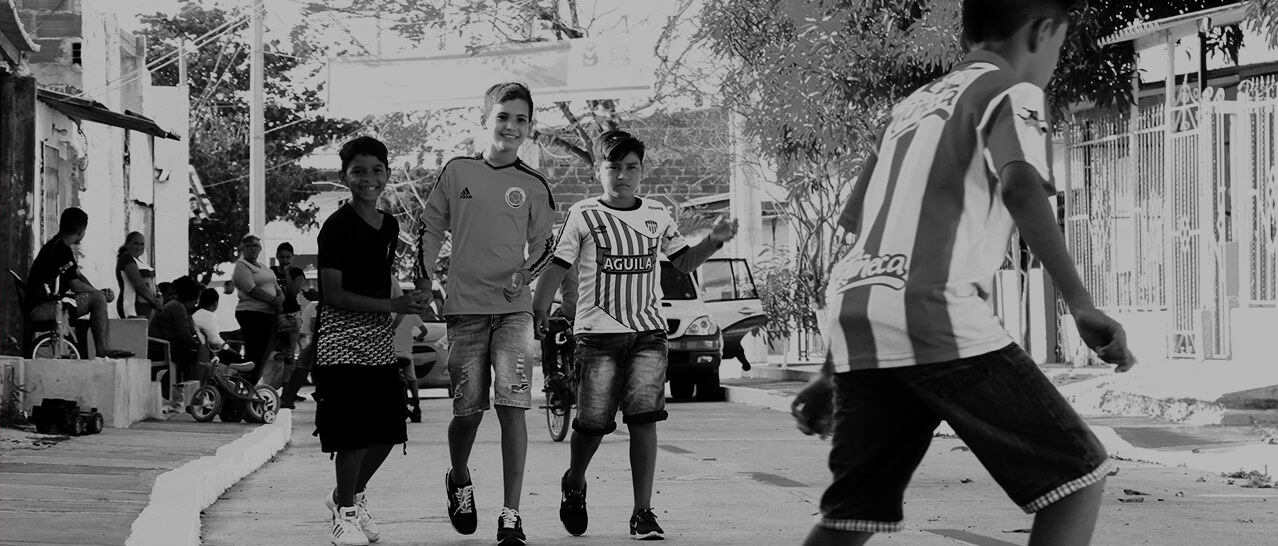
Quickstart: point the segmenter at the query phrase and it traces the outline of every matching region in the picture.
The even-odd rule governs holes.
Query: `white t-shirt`
[[[617,209],[605,204],[597,198],[589,198],[574,204],[570,209],[555,250],[554,261],[565,268],[578,265],[579,278],[574,333],[625,333],[666,330],[666,323],[661,311],[662,293],[660,283],[659,253],[673,259],[689,248],[664,204],[639,198],[631,209]]]
[[[220,337],[218,321],[216,316],[213,312],[206,309],[200,308],[195,311],[192,315],[192,320],[194,324],[197,335],[202,343],[215,348],[220,348],[226,342]]]

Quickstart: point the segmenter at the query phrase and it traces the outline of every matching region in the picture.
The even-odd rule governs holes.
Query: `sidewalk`
[[[273,425],[228,424],[219,422],[199,423],[184,415],[169,421],[146,421],[125,429],[106,428],[102,433],[64,439],[41,449],[16,449],[0,452],[0,545],[199,545],[199,513],[235,482],[261,466],[289,441],[291,434],[291,411],[282,411]]]

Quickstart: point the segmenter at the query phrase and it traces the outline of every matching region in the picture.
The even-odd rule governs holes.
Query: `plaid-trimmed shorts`
[[[941,420],[947,421],[1013,501],[1030,514],[1104,479],[1111,465],[1105,447],[1021,347],[1012,344],[994,352],[948,362],[887,369],[857,370],[834,375],[835,407],[833,444],[829,464],[835,478],[822,497],[817,526],[843,531],[890,532],[900,531],[904,490],[930,445],[933,432]]]

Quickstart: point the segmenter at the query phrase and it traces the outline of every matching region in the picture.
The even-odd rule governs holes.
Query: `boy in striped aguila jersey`
[[[604,194],[572,205],[559,237],[552,264],[538,282],[533,308],[538,338],[546,334],[548,313],[555,291],[572,265],[577,267],[579,280],[574,327],[579,378],[578,413],[573,422],[570,468],[562,475],[560,518],[569,534],[579,536],[587,530],[586,470],[602,439],[616,429],[615,416],[619,408],[630,432],[634,503],[630,525],[630,537],[643,540],[662,539],[664,533],[652,511],[651,502],[657,447],[656,423],[668,417],[664,409],[667,360],[666,322],[661,312],[659,254],[664,254],[679,271],[692,272],[737,233],[737,222],[718,219],[705,239],[693,247],[684,240],[665,205],[636,195],[643,177],[644,143],[623,131],[608,131],[597,138],[594,150]]]
[[[803,433],[834,436],[829,462],[835,478],[822,497],[819,517],[805,544],[863,545],[874,533],[900,530],[904,491],[941,419],[949,423],[1015,503],[1035,517],[1031,545],[1081,545],[1090,543],[1109,462],[1105,448],[1030,358],[1005,331],[987,301],[1014,227],[1034,251],[1065,297],[1084,341],[1121,373],[1135,364],[1121,326],[1094,307],[1066,250],[1044,189],[1051,175],[1043,88],[1050,82],[1066,33],[1074,0],[964,0],[962,21],[964,36],[973,51],[948,74],[914,92],[893,110],[875,152],[868,157],[839,225],[857,238],[854,248],[832,271],[828,293],[826,369],[796,397],[791,409]]]
[[[479,155],[451,159],[441,171],[423,212],[415,276],[418,290],[429,290],[446,230],[452,232],[452,251],[444,312],[451,349],[448,360],[450,378],[456,394],[448,435],[451,466],[445,481],[451,524],[462,534],[474,534],[478,523],[468,461],[484,411],[490,408],[489,387],[501,428],[505,501],[498,517],[497,541],[500,546],[521,546],[526,542],[519,510],[527,446],[526,410],[531,406],[529,350],[533,341],[530,282],[550,261],[554,242],[553,227],[555,206],[545,177],[518,157],[519,146],[530,136],[534,103],[527,87],[518,83],[500,83],[486,90],[483,125],[489,132],[490,146]]]

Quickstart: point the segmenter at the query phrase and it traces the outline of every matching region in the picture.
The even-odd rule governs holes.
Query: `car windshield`
[[[679,271],[668,262],[662,262],[661,267],[661,288],[666,300],[693,300],[697,298],[697,291],[695,283],[690,275]]]

